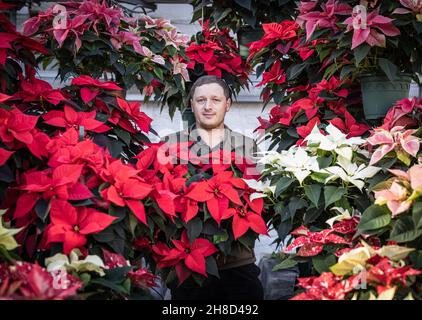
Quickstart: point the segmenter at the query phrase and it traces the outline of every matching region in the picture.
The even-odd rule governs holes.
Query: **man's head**
[[[208,130],[224,127],[224,120],[226,112],[228,112],[231,106],[231,101],[230,90],[227,84],[221,79],[215,76],[202,76],[196,80],[189,93],[192,110],[195,116],[197,127]]]

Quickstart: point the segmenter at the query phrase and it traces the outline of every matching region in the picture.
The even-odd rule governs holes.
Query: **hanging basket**
[[[397,101],[408,97],[410,88],[411,78],[410,74],[399,74],[395,80],[391,81],[385,76],[370,74],[372,75],[364,75],[360,77],[361,88],[362,92],[362,98],[365,118],[369,120],[382,118],[386,115],[388,111]]]

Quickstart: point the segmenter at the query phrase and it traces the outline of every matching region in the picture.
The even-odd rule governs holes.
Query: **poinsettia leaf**
[[[386,75],[390,81],[394,81],[397,77],[397,75],[398,67],[389,60],[384,58],[379,58],[378,63],[378,64],[381,69]]]
[[[296,78],[301,74],[304,69],[305,69],[306,65],[305,63],[300,63],[302,64],[295,64],[289,67],[286,71],[286,77],[288,81],[294,80]]]
[[[188,237],[191,242],[195,240],[200,234],[202,232],[203,224],[200,218],[199,217],[195,217],[195,218],[190,220],[187,224],[186,226]]]
[[[330,267],[335,264],[336,264],[336,257],[332,254],[331,254],[327,256],[323,255],[319,256],[315,256],[312,258],[312,262],[313,266],[318,273],[320,274],[324,272],[330,272]]]
[[[311,185],[305,185],[304,188],[305,193],[309,200],[314,204],[317,209],[321,193],[322,187],[321,185],[317,184],[313,184]]]
[[[10,183],[14,181],[15,180],[14,175],[12,171],[9,167],[8,165],[4,165],[0,167],[0,181],[7,182],[5,183]]]
[[[355,62],[356,68],[360,63],[368,54],[371,48],[370,46],[366,44],[362,44],[353,50],[355,58]]]
[[[303,220],[305,225],[307,225],[314,222],[323,212],[324,211],[322,207],[322,206],[319,208],[310,208],[305,212]]]
[[[218,270],[218,267],[215,259],[213,256],[210,256],[206,257],[206,273],[218,277],[216,278],[220,278]]]
[[[324,191],[325,209],[330,205],[341,199],[344,194],[346,193],[346,190],[344,188],[340,187],[341,188],[334,186],[325,186]]]
[[[45,200],[43,199],[39,199],[36,204],[35,207],[35,211],[38,217],[43,221],[45,221],[50,211],[51,204],[50,201]]]
[[[281,177],[278,181],[276,185],[276,189],[275,190],[274,195],[276,198],[290,186],[295,180],[289,177]]]
[[[308,207],[308,202],[303,199],[296,197],[292,197],[288,205],[288,210],[289,212],[283,217],[282,221],[286,221],[288,219],[293,220],[294,217],[297,211],[298,210]]]
[[[91,280],[91,284],[95,284],[100,285],[107,288],[111,289],[119,293],[128,294],[129,294],[123,286],[119,284],[117,284],[111,281],[102,278],[99,278]]]
[[[358,230],[359,234],[371,234],[386,226],[390,224],[391,220],[391,214],[388,209],[384,206],[372,205],[365,210],[362,215],[360,221],[358,225]]]
[[[121,267],[117,267],[110,269],[106,269],[105,271],[105,275],[106,279],[115,283],[119,283],[123,281],[129,271],[130,271],[135,267],[131,266],[125,266]]]
[[[275,265],[272,269],[273,272],[285,269],[288,269],[293,267],[297,265],[298,263],[299,262],[291,258],[287,258],[280,263]]]
[[[291,220],[289,218],[289,220],[281,222],[277,229],[277,233],[280,240],[281,238],[281,241],[285,241],[284,240],[288,234],[292,231],[293,224]]]
[[[418,201],[413,205],[412,214],[413,222],[417,229],[422,229],[422,201]]]
[[[390,241],[396,241],[400,243],[413,241],[422,235],[422,229],[417,230],[415,227],[412,217],[406,216],[403,217],[396,221],[390,235]]]
[[[234,0],[236,4],[237,4],[242,7],[250,11],[251,10],[252,0]]]

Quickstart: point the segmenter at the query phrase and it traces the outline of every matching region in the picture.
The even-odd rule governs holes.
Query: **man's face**
[[[191,102],[192,110],[195,115],[197,126],[204,129],[212,129],[224,127],[224,120],[225,114],[229,111],[231,104],[231,100],[225,97],[223,88],[219,85],[215,83],[211,83],[202,85],[196,88]]]

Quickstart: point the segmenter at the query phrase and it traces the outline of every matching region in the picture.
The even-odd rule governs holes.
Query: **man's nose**
[[[209,100],[207,99],[204,104],[204,108],[205,110],[209,110],[212,109],[212,104],[211,100]]]

